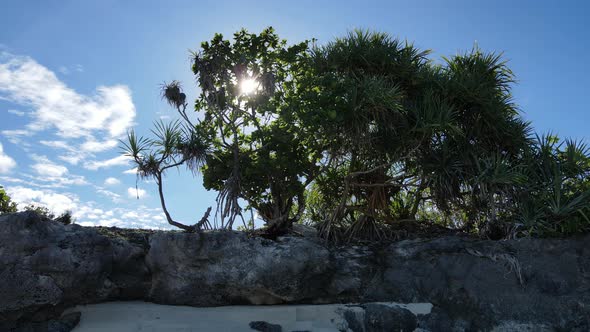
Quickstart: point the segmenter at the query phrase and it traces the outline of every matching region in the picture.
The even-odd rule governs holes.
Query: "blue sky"
[[[46,205],[58,212],[71,208],[79,223],[128,227],[166,228],[154,183],[139,182],[140,199],[136,198],[135,175],[126,173],[131,167],[120,154],[116,141],[132,126],[140,133],[148,133],[152,122],[161,118],[172,118],[176,115],[159,97],[158,84],[176,79],[183,82],[189,99],[194,99],[198,92],[190,70],[189,51],[218,32],[228,35],[243,27],[256,32],[270,25],[283,37],[292,42],[315,38],[324,43],[355,28],[366,28],[386,32],[414,42],[420,48],[432,50],[434,59],[471,49],[476,43],[482,50],[503,51],[519,81],[514,90],[515,101],[539,132],[552,131],[566,137],[588,139],[590,76],[590,25],[585,21],[590,15],[590,5],[585,1],[546,2],[542,1],[268,1],[3,1],[0,5],[0,182],[20,205],[34,202]],[[169,173],[165,186],[171,212],[180,221],[193,222],[199,219],[207,206],[215,204],[215,194],[202,189],[201,181],[182,170]]]

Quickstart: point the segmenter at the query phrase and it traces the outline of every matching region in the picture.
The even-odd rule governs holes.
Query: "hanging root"
[[[203,216],[199,222],[198,222],[193,226],[196,231],[199,232],[203,230],[204,229],[210,229],[210,224],[208,220],[212,208],[210,207],[208,207],[208,208]],[[206,226],[208,225],[209,227]]]
[[[233,174],[227,180],[223,188],[219,192],[217,199],[217,203],[216,220],[219,215],[221,222],[220,229],[231,229],[236,218],[239,216],[243,219],[241,212],[241,208],[238,201],[240,188],[239,178]]]
[[[332,243],[337,244],[341,242],[343,238],[343,234],[342,227],[330,219],[327,219],[319,224],[317,228],[318,230],[318,235],[322,238],[328,243]]]
[[[504,253],[499,254],[493,253],[491,254],[483,253],[474,249],[466,248],[467,253],[474,256],[479,257],[486,258],[490,259],[495,262],[503,262],[504,266],[508,268],[508,273],[514,272],[518,281],[521,286],[524,285],[524,280],[522,276],[522,272],[521,265],[517,258],[512,255]]]
[[[346,237],[348,242],[355,240],[378,241],[386,240],[392,238],[392,233],[387,226],[377,221],[372,217],[365,215],[363,215],[354,222],[346,231]]]

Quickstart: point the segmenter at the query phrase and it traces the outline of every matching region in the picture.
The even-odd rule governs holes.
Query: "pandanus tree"
[[[203,166],[209,147],[197,127],[190,119],[186,112],[186,96],[182,91],[179,82],[175,81],[162,85],[162,97],[172,106],[176,109],[184,121],[177,120],[167,123],[161,121],[155,123],[152,130],[153,138],[138,137],[133,130],[128,132],[127,140],[123,142],[124,151],[133,161],[137,168],[137,176],[141,179],[153,179],[157,185],[161,204],[164,213],[169,224],[189,232],[199,231],[210,226],[208,219],[212,207],[208,208],[202,218],[193,225],[188,225],[173,219],[166,205],[163,182],[165,174],[168,170],[182,166],[186,166],[191,172],[197,172]]]
[[[536,137],[523,159],[522,172],[526,180],[522,182],[512,196],[511,204],[505,207],[511,214],[513,221],[511,235],[543,236],[548,235],[571,234],[590,230],[590,150],[586,144],[580,141],[570,140],[561,140],[555,135],[548,134]]]
[[[469,226],[481,219],[496,219],[500,194],[518,180],[513,164],[527,147],[528,124],[520,119],[516,108],[511,100],[510,86],[513,81],[512,74],[498,55],[482,53],[479,49],[447,59],[444,64],[436,64],[427,59],[429,51],[420,51],[412,45],[381,33],[355,31],[322,47],[314,48],[311,60],[312,69],[307,80],[303,81],[306,91],[302,94],[300,121],[320,138],[328,138],[323,155],[334,161],[332,169],[320,175],[314,188],[320,192],[324,211],[333,211],[322,219],[322,231],[329,237],[333,228],[344,223],[348,225],[345,233],[349,238],[359,236],[383,238],[387,229],[381,221],[401,221],[416,218],[420,208],[428,203],[442,213],[450,213],[460,210],[468,217],[460,222]]]
[[[328,205],[335,204],[329,216],[325,216],[321,230],[329,237],[332,229],[345,222],[350,224],[348,237],[363,234],[372,237],[382,237],[384,230],[378,222],[394,218],[390,208],[392,201],[403,190],[421,191],[422,187],[420,170],[411,163],[434,129],[448,127],[452,109],[446,105],[433,93],[434,85],[426,57],[428,53],[419,50],[410,44],[401,42],[385,34],[356,31],[322,47],[315,47],[310,61],[312,68],[308,78],[302,81],[302,110],[298,118],[304,126],[313,128],[307,131],[315,134],[317,139],[325,142],[322,153],[331,163],[329,169],[317,178],[316,185]]]
[[[506,204],[507,194],[514,190],[523,177],[520,173],[519,160],[530,144],[530,125],[520,117],[516,105],[512,102],[511,87],[514,81],[513,75],[499,54],[485,53],[476,48],[470,52],[446,58],[443,64],[435,67],[437,85],[436,94],[452,111],[451,123],[453,130],[435,131],[422,149],[414,162],[422,169],[426,183],[425,189],[427,196],[442,214],[451,215],[460,212],[461,218],[452,222],[468,231],[476,230],[481,233],[487,232],[486,228],[497,221],[502,214],[500,207]]]

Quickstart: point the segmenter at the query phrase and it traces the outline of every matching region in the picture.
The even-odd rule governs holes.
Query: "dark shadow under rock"
[[[254,321],[249,323],[250,328],[257,331],[264,332],[282,332],[282,328],[280,325],[274,324],[269,323],[264,321]]]
[[[5,332],[70,332],[77,326],[80,320],[81,314],[80,312],[73,312],[66,314],[59,318],[41,322],[19,322],[8,325],[8,323],[4,324],[0,322],[0,331]]]

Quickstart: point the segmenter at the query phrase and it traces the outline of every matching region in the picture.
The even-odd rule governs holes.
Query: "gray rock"
[[[69,332],[75,328],[78,324],[80,320],[81,316],[81,312],[72,312],[62,316],[60,319],[53,321],[48,324],[48,332]]]
[[[77,304],[100,302],[110,298],[113,291],[122,288],[126,291],[138,286],[126,284],[116,285],[109,278],[116,280],[123,270],[113,270],[118,266],[124,266],[130,262],[120,255],[116,255],[116,250],[111,240],[97,233],[94,229],[73,225],[66,225],[48,220],[42,220],[32,211],[0,216],[0,300],[0,321],[44,321],[58,317],[65,308]],[[122,243],[118,251],[131,253],[136,249],[128,243]],[[141,271],[132,271],[133,276],[141,275]],[[114,258],[119,260],[115,265]]]
[[[322,290],[332,274],[329,249],[301,238],[291,237],[284,238],[277,242],[261,238],[248,238],[245,234],[234,232],[214,232],[201,234],[175,233],[157,233],[150,240],[150,249],[146,258],[148,267],[152,273],[152,285],[149,296],[157,303],[209,306],[246,303],[251,304],[273,304],[312,301]]]
[[[170,232],[140,233],[126,238],[101,235],[97,229],[42,220],[32,212],[0,215],[0,331],[28,322],[46,322],[59,318],[64,309],[75,305],[113,300],[143,300],[166,304],[206,306],[241,304],[322,303],[361,303],[387,301],[402,303],[419,302],[433,303],[432,313],[417,317],[417,329],[433,331],[489,331],[510,326],[542,326],[548,330],[587,331],[590,327],[590,236],[561,239],[527,239],[504,241],[487,241],[454,236],[423,240],[418,239],[368,246],[328,247],[312,235],[280,237],[277,241],[251,237],[239,232],[207,232],[200,234]],[[401,310],[387,315],[382,309],[366,315],[375,318],[375,324],[403,324],[401,328],[408,328],[414,321]]]
[[[365,314],[364,321],[365,331],[370,332],[407,332],[414,331],[417,326],[417,317],[407,309],[395,306],[391,306],[380,304],[367,304],[365,307]]]
[[[361,306],[363,310],[358,310],[348,309],[341,313],[346,321],[348,329],[354,332],[407,332],[416,330],[418,323],[417,317],[410,310],[394,305],[388,305],[377,303],[369,303]]]
[[[78,325],[81,316],[80,312],[73,312],[64,315],[60,318],[40,322],[28,321],[12,322],[9,324],[0,322],[0,331],[7,332],[70,332]]]
[[[307,225],[296,223],[293,226],[292,230],[295,235],[298,235],[308,239],[319,239],[318,234],[318,232],[316,228]]]

